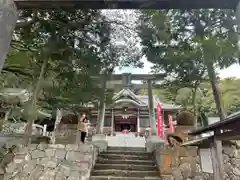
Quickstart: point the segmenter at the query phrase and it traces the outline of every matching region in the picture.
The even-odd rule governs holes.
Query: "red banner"
[[[174,126],[173,119],[171,115],[168,115],[169,124],[170,132],[173,133],[174,131]]]
[[[163,137],[163,125],[162,110],[162,106],[163,105],[159,104],[157,106],[157,112],[158,126],[158,135],[159,137]]]

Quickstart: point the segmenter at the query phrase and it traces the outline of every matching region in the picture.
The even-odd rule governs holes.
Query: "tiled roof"
[[[154,107],[157,107],[158,104],[162,104],[162,108],[164,109],[171,110],[176,110],[181,109],[181,106],[176,105],[172,104],[162,103],[159,99],[157,95],[153,95]],[[142,95],[137,95],[136,97],[138,98],[142,101],[147,105],[148,105],[148,96]]]
[[[124,97],[129,96],[140,105],[143,106],[148,106],[148,96],[146,95],[137,95],[133,93],[130,89],[126,88],[127,89],[122,89],[120,92],[116,93],[114,97],[113,98],[114,101],[116,101],[120,99],[124,100]],[[153,95],[154,107],[157,107],[158,104],[162,104],[162,108],[166,110],[177,110],[181,109],[181,106],[176,105],[172,104],[162,103],[159,99],[157,95]]]

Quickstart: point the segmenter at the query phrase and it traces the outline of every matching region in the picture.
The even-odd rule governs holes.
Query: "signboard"
[[[173,133],[174,131],[174,126],[173,119],[172,115],[168,115],[169,124],[170,132]]]
[[[209,149],[199,149],[200,158],[201,164],[202,172],[207,173],[213,173],[213,167],[211,155],[211,150]]]
[[[157,106],[157,112],[158,126],[158,135],[159,137],[163,137],[163,125],[162,110],[162,106],[163,105],[159,104]]]

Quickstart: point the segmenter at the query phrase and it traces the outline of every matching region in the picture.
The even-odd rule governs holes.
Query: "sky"
[[[105,17],[111,17],[110,20],[117,20],[124,23],[128,26],[134,26],[136,25],[136,21],[138,21],[137,14],[135,11],[131,10],[120,10],[122,11],[116,10],[110,10],[112,11],[107,10],[102,12],[106,15],[108,15]],[[140,60],[144,63],[144,67],[142,68],[138,68],[128,67],[120,69],[115,69],[115,73],[118,74],[123,73],[142,74],[147,74],[151,73],[151,68],[152,64],[145,59],[147,58],[142,58],[142,60]],[[220,70],[216,71],[218,72],[221,79],[232,77],[235,77],[240,78],[240,66],[239,64],[235,64],[225,69]],[[122,33],[126,33],[120,29],[116,29],[119,27],[115,26],[116,30],[119,34]],[[136,46],[139,46],[140,48],[140,44]],[[138,41],[137,45],[139,43]]]
[[[144,67],[142,68],[138,68],[128,67],[120,69],[116,69],[115,72],[117,74],[124,73],[141,74],[150,74],[151,72],[151,68],[152,64],[145,59],[141,60],[144,62]],[[226,69],[218,70],[219,75],[221,79],[232,77],[240,78],[240,65],[238,64],[234,64]]]

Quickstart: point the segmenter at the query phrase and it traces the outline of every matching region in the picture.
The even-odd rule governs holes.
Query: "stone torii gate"
[[[99,79],[100,82],[101,80],[102,96],[100,99],[98,121],[102,124],[99,124],[97,130],[97,134],[92,137],[92,142],[102,150],[106,150],[108,143],[104,134],[103,133],[104,114],[105,112],[105,95],[106,83],[107,81],[122,80],[122,86],[125,87],[131,87],[131,81],[134,80],[139,80],[146,81],[147,83],[148,94],[149,114],[149,118],[151,126],[151,135],[146,141],[146,143],[147,151],[152,152],[156,145],[157,144],[163,144],[164,142],[162,139],[157,136],[156,120],[155,115],[154,108],[154,104],[152,91],[153,87],[153,82],[159,80],[163,79],[164,75],[165,74],[136,74],[125,73],[121,74],[113,74],[108,76],[106,75],[94,76],[93,79]]]
[[[98,122],[102,122],[101,123],[98,127],[100,129],[97,129],[98,133],[103,133],[104,119],[105,109],[104,100],[106,85],[107,81],[116,81],[121,80],[122,82],[122,87],[130,87],[132,86],[131,81],[134,80],[146,81],[147,82],[148,96],[149,112],[149,116],[151,128],[152,135],[155,136],[157,135],[156,122],[154,106],[153,95],[152,91],[153,87],[153,82],[158,80],[162,80],[164,78],[164,74],[136,74],[124,73],[122,74],[113,74],[108,76],[104,78],[101,77],[105,75],[99,76],[95,76],[91,78],[96,79],[101,79],[102,83],[101,84],[101,88],[103,89],[102,94],[102,98],[100,98],[99,111],[99,113],[98,118],[99,116]],[[147,86],[143,85],[141,86],[144,88]]]

